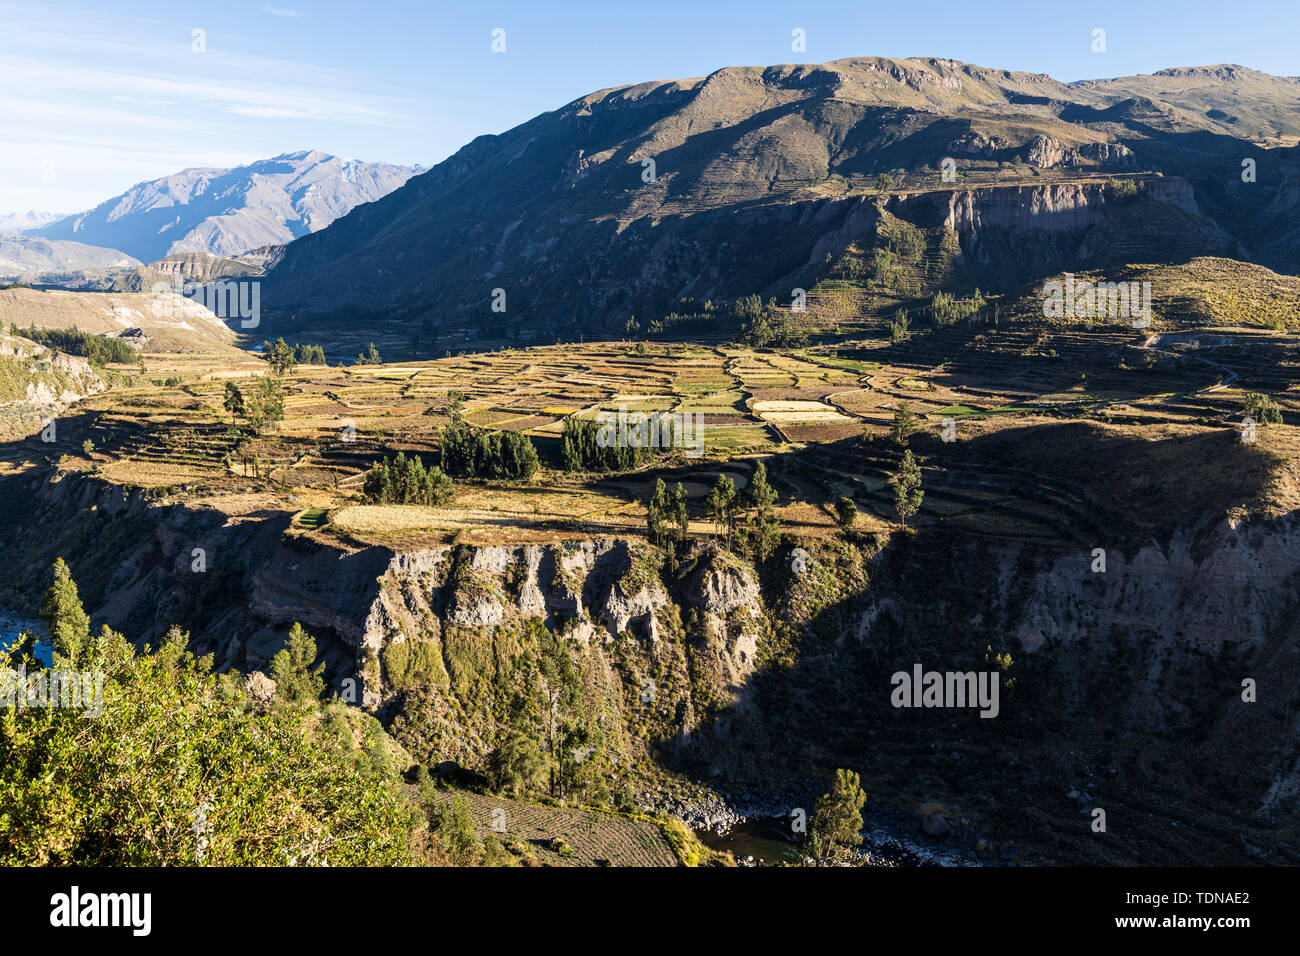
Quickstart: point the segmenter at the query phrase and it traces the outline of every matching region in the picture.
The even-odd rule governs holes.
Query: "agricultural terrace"
[[[926,495],[918,523],[948,522],[972,533],[1042,541],[1083,540],[1119,510],[1156,524],[1170,508],[1223,497],[1226,507],[1282,509],[1300,504],[1282,460],[1296,457],[1298,342],[1286,331],[1228,327],[1192,332],[1133,329],[1117,323],[1047,323],[1008,309],[999,318],[914,330],[900,341],[877,337],[784,351],[650,343],[592,343],[466,354],[431,361],[342,367],[299,366],[283,376],[284,419],[253,433],[223,407],[227,380],[251,391],[270,368],[257,356],[145,354],[145,366],[117,369],[113,388],[66,411],[54,447],[32,439],[6,446],[0,469],[29,468],[44,458],[168,500],[186,500],[239,516],[289,512],[294,534],[327,536],[346,546],[416,547],[448,542],[540,542],[578,535],[638,533],[645,529],[645,503],[657,477],[688,490],[692,534],[712,533],[702,503],[719,475],[728,474],[743,492],[756,461],[764,460],[779,495],[777,515],[785,532],[809,537],[837,534],[834,503],[843,494],[858,504],[857,531],[869,533],[898,527],[890,478],[898,470],[901,446],[891,438],[891,424],[905,402],[918,422],[908,442],[920,458]],[[435,506],[368,504],[360,491],[365,474],[379,457],[404,452],[438,463],[439,433],[455,414],[481,429],[521,432],[534,442],[544,467],[527,481],[457,479],[451,501]],[[622,474],[566,473],[558,449],[565,420],[619,411],[697,415],[705,438],[701,458],[673,448]],[[1239,439],[1242,402],[1250,391],[1268,392],[1283,417],[1244,449]],[[1128,459],[1123,488],[1105,485],[1105,465]],[[941,440],[945,421],[954,442]]]

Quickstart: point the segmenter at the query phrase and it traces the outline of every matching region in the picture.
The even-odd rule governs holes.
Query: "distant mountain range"
[[[303,151],[285,154],[232,169],[194,168],[157,180],[140,183],[91,210],[20,230],[46,239],[65,240],[120,250],[143,262],[152,262],[174,253],[205,252],[221,256],[237,256],[260,247],[282,244],[323,228],[357,206],[386,196],[424,168],[343,160],[320,151]]]
[[[33,211],[4,214],[0,214],[0,234],[19,234],[29,230],[39,228],[63,218],[63,214]]]
[[[788,300],[794,287],[809,289],[863,250],[878,248],[886,225],[901,218],[939,242],[946,230],[956,235],[943,263],[959,263],[964,283],[996,291],[1067,269],[1205,255],[1246,257],[1286,272],[1300,267],[1300,168],[1294,143],[1300,132],[1300,81],[1235,66],[1195,67],[1111,80],[1074,83],[947,60],[865,57],[817,65],[724,68],[704,78],[651,82],[598,91],[498,135],[484,135],[392,193],[289,245],[266,279],[263,306],[278,315],[354,321],[363,310],[377,320],[532,326],[546,334],[615,329],[635,314],[643,324],[679,308],[679,301],[761,294]],[[1116,190],[1106,177],[1145,174],[1136,194]],[[493,313],[494,288],[507,294],[506,313]],[[948,280],[942,278],[899,298],[928,294]],[[1258,165],[1258,178],[1243,181],[1243,161]],[[952,160],[954,179],[942,179],[944,160]]]

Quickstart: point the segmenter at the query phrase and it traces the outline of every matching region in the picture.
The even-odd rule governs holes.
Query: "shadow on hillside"
[[[1226,427],[1187,434],[1112,427],[1085,420],[1022,424],[1008,418],[1000,429],[965,438],[958,422],[956,442],[943,443],[934,424],[911,437],[908,445],[921,463],[924,501],[912,524],[976,536],[1074,546],[1110,546],[1172,535],[1173,531],[1231,511],[1263,513],[1283,463],[1276,455],[1241,440],[1238,430]],[[897,521],[891,479],[899,470],[902,448],[891,440],[848,439],[807,448],[777,473],[805,495],[840,493],[847,487],[859,505],[890,523]]]
[[[1259,863],[1243,846],[1267,847],[1280,864],[1298,830],[1293,811],[1274,823],[1255,815],[1287,739],[1300,667],[1266,668],[1254,650],[1230,645],[1215,653],[1183,644],[1161,645],[1144,627],[1100,629],[1075,646],[1053,644],[1029,654],[1015,636],[1033,580],[1060,559],[1059,550],[989,541],[931,525],[889,539],[872,563],[867,592],[818,598],[817,579],[792,574],[790,551],[779,552],[762,570],[770,606],[796,609],[774,625],[790,625],[787,663],[769,661],[736,688],[737,702],[711,712],[659,752],[665,764],[742,802],[758,796],[794,801],[765,811],[786,818],[792,807],[810,808],[839,766],[860,772],[868,798],[864,819],[921,840],[917,807],[937,803],[955,831],[935,848],[971,853],[977,839],[993,842],[997,851],[970,856],[990,863],[1009,859],[1075,865],[1127,864],[1208,865]],[[981,718],[976,709],[894,707],[891,675],[921,665],[925,671],[996,672],[998,655],[1009,654],[996,718]],[[1260,674],[1278,704],[1242,720],[1238,697],[1241,673]],[[1089,809],[1106,807],[1115,839],[1102,840],[1090,830]],[[843,580],[834,550],[818,549],[812,560],[825,564],[828,580]],[[1098,599],[1103,589],[1084,585],[1082,600]],[[1087,578],[1089,553],[1079,551],[1079,573]],[[1276,639],[1295,650],[1295,628]],[[1072,790],[1090,794],[1087,807],[1068,795]],[[797,608],[820,608],[804,622]],[[1173,587],[1178,569],[1167,569]]]

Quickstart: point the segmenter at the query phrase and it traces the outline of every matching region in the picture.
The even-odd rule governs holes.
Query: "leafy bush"
[[[1243,415],[1265,425],[1272,424],[1282,423],[1282,414],[1280,409],[1268,394],[1259,392],[1250,392],[1245,394],[1243,401]]]
[[[94,718],[73,707],[5,708],[0,715],[0,865],[112,866],[329,864],[334,865],[380,865],[407,862],[411,811],[391,782],[358,769],[336,743],[311,733],[307,710],[281,709],[255,714],[233,679],[210,674],[210,658],[198,660],[176,643],[165,644],[156,654],[137,654],[123,636],[104,628],[83,664],[103,674],[103,714]]]
[[[1127,202],[1135,200],[1143,190],[1145,184],[1129,179],[1122,180],[1107,180],[1104,189],[1104,195],[1108,200],[1116,202]]]

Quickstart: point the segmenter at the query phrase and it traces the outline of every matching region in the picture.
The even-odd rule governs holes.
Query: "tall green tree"
[[[715,526],[718,536],[724,538],[726,547],[730,548],[732,539],[736,529],[738,496],[734,482],[728,475],[720,474],[706,501],[706,509]]]
[[[515,794],[531,792],[540,787],[545,779],[546,763],[540,750],[533,737],[518,730],[511,730],[489,756],[489,780],[494,790]]]
[[[910,403],[905,401],[897,409],[891,428],[892,435],[895,442],[900,445],[905,445],[910,435],[920,427],[919,421],[911,409]]]
[[[39,613],[47,627],[55,653],[65,662],[74,667],[82,663],[90,641],[90,621],[80,601],[77,587],[64,560],[60,556],[53,564],[53,583],[44,596]]]
[[[675,532],[678,544],[681,545],[685,541],[689,526],[689,520],[687,506],[688,495],[682,483],[678,482],[674,488],[672,495],[670,518],[676,530]]]
[[[265,358],[277,375],[283,375],[292,370],[299,362],[294,348],[286,343],[280,336],[275,343],[265,345],[263,352]]]
[[[837,522],[843,532],[847,533],[852,528],[856,521],[858,512],[855,502],[847,496],[840,496],[836,502],[835,506]]]
[[[1243,414],[1262,425],[1281,423],[1282,419],[1281,411],[1268,394],[1259,392],[1248,392],[1243,399]]]
[[[223,408],[232,414],[232,426],[237,418],[243,416],[246,411],[245,401],[242,391],[235,382],[229,380],[225,382]]]
[[[921,487],[922,481],[921,470],[910,449],[904,451],[899,470],[889,481],[895,486],[895,507],[905,529],[907,520],[918,512],[924,497],[924,493]]]
[[[747,491],[748,500],[751,510],[746,517],[746,536],[757,561],[765,561],[775,549],[779,531],[779,523],[775,511],[776,493],[768,481],[765,465],[760,461],[756,466]]]
[[[808,843],[812,858],[818,863],[825,863],[845,856],[849,849],[861,845],[863,821],[861,811],[865,803],[865,796],[858,774],[846,769],[837,769],[831,790],[818,800],[810,822]]]
[[[260,431],[266,426],[283,420],[285,416],[284,399],[284,389],[279,379],[269,376],[261,376],[252,389],[252,394],[244,398],[245,411],[244,415],[249,425],[255,430]]]
[[[647,535],[652,544],[662,547],[670,542],[671,503],[667,487],[662,478],[657,478],[647,508]]]
[[[323,662],[312,668],[317,655],[317,646],[315,641],[302,627],[300,623],[295,622],[290,631],[286,645],[271,660],[271,677],[276,683],[276,696],[292,705],[318,701],[324,688],[324,682],[321,674],[325,666]]]
[[[564,743],[566,736],[576,723],[582,700],[582,675],[562,639],[544,631],[543,642],[538,662],[539,686],[542,699],[541,715],[550,773],[550,795],[561,800],[564,796]]]

